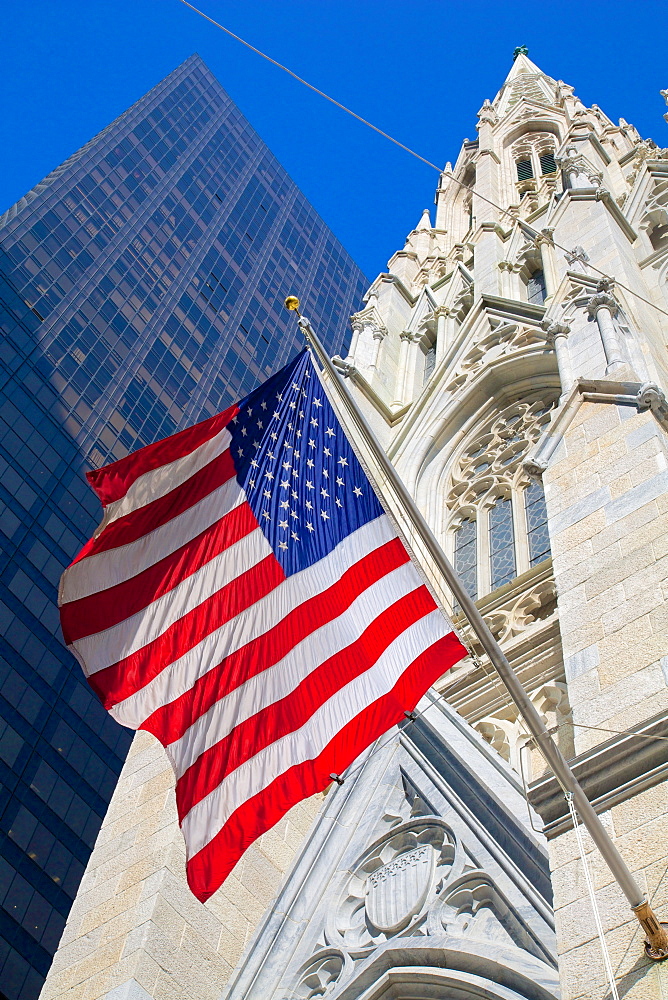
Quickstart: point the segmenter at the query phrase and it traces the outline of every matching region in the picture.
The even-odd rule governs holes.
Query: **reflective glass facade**
[[[60,573],[95,528],[101,511],[84,478],[85,472],[218,411],[279,367],[300,347],[294,317],[281,308],[285,294],[296,293],[332,354],[343,346],[348,316],[359,308],[368,282],[198,57],[194,55],[0,218],[0,537],[3,543],[0,594],[0,998],[30,1000],[37,998],[132,737],[101,709],[59,638],[56,593]]]

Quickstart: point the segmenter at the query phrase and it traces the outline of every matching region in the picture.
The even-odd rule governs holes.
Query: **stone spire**
[[[417,226],[417,231],[426,230],[431,230],[431,223],[430,212],[428,208],[424,208],[421,218]]]
[[[420,262],[429,256],[431,250],[432,238],[431,240],[432,227],[429,209],[425,208],[422,213],[421,217],[415,230],[412,231],[408,238],[408,245],[415,253]]]
[[[557,89],[557,82],[538,67],[524,52],[520,51],[515,58],[508,74],[503,84],[493,103],[498,113],[502,115],[512,108],[523,98],[543,104],[550,104],[554,102]]]

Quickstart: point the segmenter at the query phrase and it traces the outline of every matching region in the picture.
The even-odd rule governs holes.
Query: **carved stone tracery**
[[[641,220],[638,228],[645,231],[655,247],[655,249],[659,249],[659,244],[656,237],[658,233],[664,234],[668,225],[668,180],[663,179],[655,181],[653,189],[645,204]],[[666,241],[662,240],[661,245]]]
[[[537,585],[513,600],[507,607],[495,607],[493,612],[485,616],[488,625],[498,642],[503,643],[519,635],[536,622],[547,618],[556,612],[556,589],[552,579],[542,581]]]
[[[526,748],[531,749],[531,741],[526,731],[526,727],[512,707],[501,714],[486,716],[473,723],[474,727],[489,744],[528,781],[544,771],[544,762],[539,753],[522,753]],[[530,692],[531,700],[548,728],[552,730],[563,753],[567,756],[573,755],[572,713],[565,681],[553,680]]]
[[[554,390],[546,390],[538,399],[514,402],[488,420],[478,431],[473,441],[468,442],[454,468],[446,495],[446,504],[450,510],[458,510],[463,518],[467,516],[491,494],[509,495],[511,491],[528,485],[530,480],[522,465],[522,459],[531,445],[536,442],[550,419],[550,412],[556,404]]]

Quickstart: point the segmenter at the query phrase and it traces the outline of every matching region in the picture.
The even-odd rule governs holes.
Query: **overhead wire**
[[[567,729],[573,727],[594,731],[600,731],[616,735],[634,737],[655,741],[668,741],[668,736],[635,732],[631,730],[621,731],[606,728],[575,723],[570,720],[555,727],[556,730]],[[421,711],[405,712],[406,722],[402,723],[401,733],[406,732],[410,725],[420,719],[434,706],[440,701],[447,705],[449,704],[443,692],[436,692],[436,697]],[[342,775],[337,775],[335,781],[343,778],[347,779],[363,767],[374,756],[397,739],[400,734],[394,733],[389,739],[377,746],[366,756],[361,764],[345,770]],[[523,729],[522,734],[527,737],[526,746],[535,746],[534,740]],[[482,666],[480,659],[476,665]],[[539,751],[541,747],[536,747]]]
[[[244,46],[286,73],[303,85],[391,142],[432,168],[441,173],[441,169],[435,164],[390,135],[298,75],[287,67],[260,50],[209,16],[186,0],[179,1]]]
[[[441,176],[445,176],[459,186],[468,191],[503,215],[509,217],[524,230],[532,234],[534,239],[542,234],[527,222],[518,218],[514,212],[499,205],[477,191],[474,187],[455,177],[452,171],[446,171],[413,149],[392,136],[309,82],[208,15],[187,0],[178,0],[185,6],[256,54],[284,72],[315,93],[423,163],[437,171]],[[662,308],[618,279],[587,262],[586,266],[596,274],[607,280],[668,318],[668,310]],[[551,239],[553,246],[569,255],[572,250]]]

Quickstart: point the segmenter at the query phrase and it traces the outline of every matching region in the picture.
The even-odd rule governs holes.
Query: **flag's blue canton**
[[[237,470],[237,479],[245,491],[251,507],[286,575],[290,575],[313,564],[325,556],[344,538],[359,527],[382,514],[382,509],[329,403],[307,350],[303,351],[288,365],[239,403],[240,411],[229,427],[232,434],[232,453]]]

